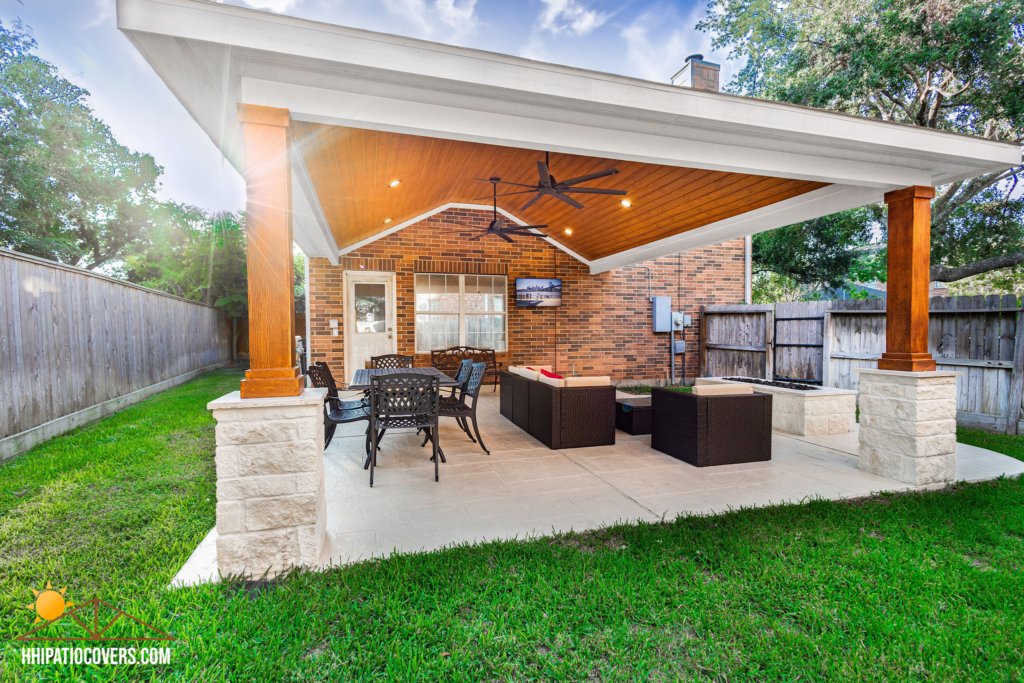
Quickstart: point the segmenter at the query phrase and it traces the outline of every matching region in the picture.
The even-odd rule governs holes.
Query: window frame
[[[500,315],[502,319],[502,328],[501,332],[505,340],[505,350],[492,349],[497,353],[506,353],[509,345],[508,330],[509,300],[507,275],[468,274],[473,277],[480,277],[499,278],[503,281],[502,294],[504,301],[504,307],[502,311],[474,313],[466,311],[466,280],[467,274],[445,273],[414,273],[413,299],[414,319],[414,353],[423,355],[430,354],[434,349],[421,350],[418,346],[420,336],[418,314],[454,315],[455,311],[418,311],[416,298],[418,294],[417,279],[421,276],[427,276],[458,277],[458,296],[459,346],[467,346],[467,317],[471,315]]]

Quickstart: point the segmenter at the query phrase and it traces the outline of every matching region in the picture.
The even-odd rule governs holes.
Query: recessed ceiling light
[[[359,269],[365,269],[365,266],[363,265],[358,266],[361,268]]]
[[[627,208],[631,206],[631,201],[627,199],[624,199],[620,201],[622,206]]]
[[[401,182],[402,181],[397,179],[390,182],[389,187],[394,187],[398,186]]]
[[[384,225],[385,224],[387,224],[391,222],[393,220],[390,218],[383,220]]]
[[[568,235],[572,235],[573,234],[573,230],[571,228],[567,228],[563,231]]]

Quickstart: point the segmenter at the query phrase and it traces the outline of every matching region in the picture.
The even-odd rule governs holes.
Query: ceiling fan
[[[508,235],[546,238],[543,233],[530,232],[531,229],[544,228],[548,225],[530,225],[522,226],[512,222],[505,228],[505,217],[497,213],[496,201],[497,193],[497,183],[503,182],[497,177],[493,177],[488,180],[493,186],[492,198],[493,202],[493,219],[486,228],[455,222],[456,225],[471,228],[481,233],[474,237],[470,237],[468,241],[476,241],[489,234],[493,234],[510,243],[515,243]]]
[[[528,188],[527,190],[505,193],[499,196],[536,193],[520,210],[526,210],[543,196],[548,195],[560,200],[579,210],[585,206],[567,194],[584,194],[623,195],[628,193],[624,190],[574,187],[580,184],[619,173],[618,169],[612,168],[604,171],[593,173],[562,181],[558,181],[549,171],[549,153],[545,152],[545,162],[537,162],[538,177],[539,182],[535,185],[530,185],[497,180],[503,184]],[[493,182],[497,179],[491,178],[489,182]]]

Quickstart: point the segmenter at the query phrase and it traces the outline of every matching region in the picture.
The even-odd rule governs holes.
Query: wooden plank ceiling
[[[536,161],[544,161],[544,152],[294,121],[294,132],[325,214],[341,249],[449,202],[490,205],[491,184],[473,179],[500,176],[504,181],[537,184]],[[620,173],[580,186],[628,190],[626,197],[606,195],[572,195],[586,207],[580,211],[552,197],[543,197],[525,211],[521,209],[532,194],[499,197],[497,205],[531,224],[548,224],[547,234],[588,260],[601,258],[788,199],[826,186],[816,182],[613,160],[556,153],[551,155],[550,173],[557,179],[567,179],[615,167]],[[633,204],[628,209],[620,204],[625,197]],[[506,192],[524,189],[503,185]],[[402,182],[395,188],[388,187],[394,179]]]

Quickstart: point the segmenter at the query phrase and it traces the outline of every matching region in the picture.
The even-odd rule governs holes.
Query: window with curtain
[[[428,353],[432,350],[457,345],[464,345],[506,351],[507,282],[505,276],[429,274],[415,274],[416,353]]]

